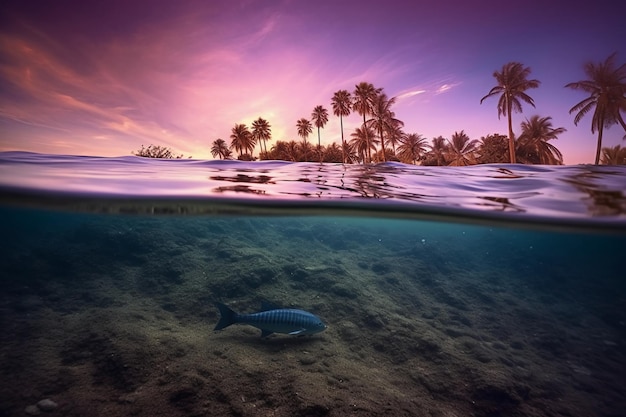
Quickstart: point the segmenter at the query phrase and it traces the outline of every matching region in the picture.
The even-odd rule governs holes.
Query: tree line
[[[526,91],[539,87],[540,80],[530,79],[531,69],[518,62],[509,62],[492,74],[497,84],[480,100],[480,104],[492,97],[497,97],[497,115],[507,117],[508,135],[492,134],[473,140],[462,130],[454,132],[450,138],[436,137],[429,141],[420,134],[403,132],[404,123],[396,117],[393,107],[397,99],[388,97],[383,88],[378,88],[367,82],[358,83],[352,92],[341,90],[335,92],[330,101],[333,114],[340,119],[341,142],[321,145],[321,131],[329,121],[329,111],[322,105],[315,106],[309,118],[303,117],[296,121],[297,133],[301,140],[278,140],[268,149],[266,143],[272,139],[271,126],[268,121],[260,117],[249,127],[245,124],[237,124],[231,129],[230,144],[220,138],[212,142],[211,153],[214,158],[248,160],[284,160],[298,162],[372,163],[388,161],[398,161],[409,164],[462,166],[488,163],[563,164],[563,155],[551,141],[567,130],[561,127],[553,127],[550,117],[532,116],[521,122],[518,137],[513,130],[512,112],[522,113],[522,102],[535,107],[534,99]],[[591,113],[591,133],[597,133],[595,164],[626,164],[626,149],[618,145],[612,148],[602,148],[603,130],[617,123],[626,131],[626,123],[621,113],[626,111],[626,64],[617,66],[615,53],[600,63],[588,62],[583,68],[587,79],[566,84],[565,88],[584,91],[588,96],[569,110],[577,126],[586,114]],[[362,117],[362,124],[346,137],[342,121],[353,112]],[[317,144],[312,144],[308,139],[316,128]],[[258,158],[253,155],[258,144]]]

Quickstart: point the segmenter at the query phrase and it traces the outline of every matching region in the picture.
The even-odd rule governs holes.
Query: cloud
[[[252,45],[260,43],[268,37],[275,32],[276,27],[280,25],[280,14],[274,14],[264,21],[261,22],[260,28],[250,35],[250,44]]]
[[[459,83],[454,83],[448,84],[446,83],[439,86],[434,93],[436,95],[441,94],[447,92],[457,86],[461,84]]]
[[[397,95],[396,98],[399,100],[415,96],[417,95],[426,93],[426,90],[420,89],[416,89],[418,90],[411,90],[403,92]]]
[[[205,77],[213,82],[220,77],[221,68],[239,64],[239,55],[228,48],[217,49],[206,43],[197,49],[199,36],[207,35],[198,31],[179,34],[172,28],[157,28],[123,40],[112,39],[96,42],[70,42],[66,44],[25,25],[19,33],[3,34],[0,38],[1,75],[0,117],[15,124],[35,127],[57,137],[59,132],[85,138],[108,138],[110,147],[103,152],[119,154],[120,147],[133,148],[139,143],[153,143],[184,148],[186,142],[196,134],[180,127],[181,113],[186,112],[198,116],[198,107],[189,101],[190,92],[206,86],[201,82]],[[50,140],[48,146],[61,145],[64,141]],[[76,143],[77,152],[83,147],[85,143]],[[3,147],[11,147],[4,140]]]

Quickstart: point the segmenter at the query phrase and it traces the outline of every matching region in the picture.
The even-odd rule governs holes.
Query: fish
[[[327,327],[320,318],[313,314],[304,310],[279,308],[266,302],[262,304],[261,311],[249,314],[238,314],[223,303],[215,302],[221,316],[213,331],[215,331],[223,329],[237,323],[251,325],[258,328],[262,331],[261,337],[264,338],[274,333],[280,333],[299,336],[316,334],[326,330]]]

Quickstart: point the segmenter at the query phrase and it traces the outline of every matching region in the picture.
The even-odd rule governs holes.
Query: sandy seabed
[[[563,250],[553,254],[550,247],[529,247],[523,237],[504,238],[504,233],[477,227],[429,224],[417,231],[397,223],[334,219],[188,219],[181,221],[101,216],[57,228],[33,227],[8,238],[1,266],[6,274],[0,300],[0,416],[24,416],[26,407],[48,397],[58,405],[48,416],[569,416],[620,416],[626,410],[625,287],[615,284],[619,261],[602,260],[606,273],[598,273],[598,266],[567,262]],[[237,325],[213,333],[219,315],[212,301],[221,300],[240,313],[257,311],[262,300],[313,311],[330,326],[324,333],[308,337],[274,336],[262,340],[258,328]],[[583,243],[571,249],[585,252]]]

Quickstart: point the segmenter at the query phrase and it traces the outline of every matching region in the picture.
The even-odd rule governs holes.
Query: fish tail
[[[237,318],[237,314],[226,305],[215,301],[215,304],[218,308],[220,312],[221,317],[214,329],[215,330],[220,330],[225,328],[235,323]]]

